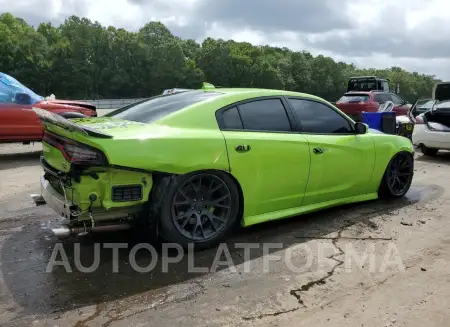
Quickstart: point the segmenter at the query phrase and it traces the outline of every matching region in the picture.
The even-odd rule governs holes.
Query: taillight
[[[415,119],[415,124],[425,124],[424,120],[421,116],[417,116]]]
[[[70,139],[65,138],[49,133],[45,132],[42,140],[52,146],[60,150],[62,154],[67,161],[71,163],[82,165],[107,165],[107,160],[104,154],[99,150],[89,146],[85,144],[80,143]]]
[[[63,146],[64,149],[63,154],[66,159],[67,160],[72,163],[78,164],[89,165],[103,165],[107,163],[102,153],[97,150],[90,148],[86,147],[83,145],[77,145],[65,143]]]

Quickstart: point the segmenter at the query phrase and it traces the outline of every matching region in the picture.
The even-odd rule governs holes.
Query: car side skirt
[[[287,218],[309,213],[346,204],[368,201],[377,199],[379,195],[375,192],[351,197],[334,200],[318,203],[308,205],[299,207],[286,209],[254,216],[244,217],[242,221],[242,226],[245,227],[265,222]]]

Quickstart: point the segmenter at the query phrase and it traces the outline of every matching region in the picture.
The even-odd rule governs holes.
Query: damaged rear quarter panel
[[[151,125],[147,130],[138,130],[110,139],[96,139],[94,146],[101,149],[106,155],[110,165],[127,167],[151,171],[178,174],[183,174],[195,171],[211,169],[229,171],[229,166],[224,137],[219,130],[206,130],[177,128],[166,126]]]

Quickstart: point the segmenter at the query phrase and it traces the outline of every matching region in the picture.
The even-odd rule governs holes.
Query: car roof
[[[218,95],[189,105],[158,120],[155,124],[159,124],[179,127],[199,129],[209,129],[217,127],[216,115],[209,115],[209,113],[214,112],[220,109],[233,105],[242,101],[257,101],[262,98],[271,96],[276,97],[287,96],[298,97],[310,100],[314,100],[320,102],[331,105],[329,102],[322,98],[309,94],[297,92],[281,90],[256,88],[218,88],[213,87],[206,89],[199,89],[167,95],[161,95],[161,97],[173,97],[185,95],[189,93],[196,93],[200,92],[217,94]]]
[[[316,100],[327,101],[322,98],[318,97],[311,94],[291,91],[273,89],[253,88],[216,88],[212,89],[206,89],[202,91],[208,92],[223,93],[229,95],[238,95],[261,96],[292,96],[308,98]]]

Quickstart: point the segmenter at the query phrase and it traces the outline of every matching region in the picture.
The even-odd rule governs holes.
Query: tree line
[[[106,27],[89,19],[72,16],[59,26],[54,26],[49,23],[41,23],[36,29],[21,19],[7,13],[0,15],[0,70],[14,77],[37,93],[46,96],[54,93],[57,98],[80,99],[125,98],[146,97],[159,94],[165,89],[176,87],[183,88],[198,88],[205,81],[221,87],[253,87],[291,90],[314,94],[334,102],[344,93],[350,76],[372,75],[390,79],[392,87],[398,84],[400,88],[400,95],[411,102],[420,97],[430,97],[433,85],[437,80],[435,76],[406,71],[399,67],[384,69],[360,69],[351,64],[335,61],[331,58],[320,55],[314,56],[308,51],[295,52],[287,48],[253,45],[247,42],[207,38],[200,44],[193,40],[185,40],[173,35],[165,25],[159,22],[149,22],[136,32],[110,26]]]

